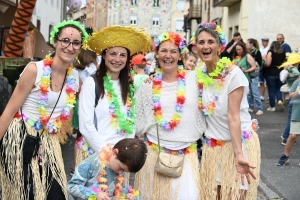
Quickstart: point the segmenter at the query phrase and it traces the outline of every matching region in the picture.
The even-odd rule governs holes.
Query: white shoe
[[[257,116],[262,115],[263,115],[263,111],[260,110],[259,109],[256,113]]]
[[[262,96],[260,96],[261,101],[264,101],[266,99]]]
[[[284,110],[284,106],[282,101],[280,99],[277,104],[279,106],[279,110],[282,111]]]
[[[253,113],[253,109],[251,108],[249,108],[248,111],[249,113]]]
[[[270,106],[267,110],[268,111],[274,112],[275,111],[275,107],[271,108]]]

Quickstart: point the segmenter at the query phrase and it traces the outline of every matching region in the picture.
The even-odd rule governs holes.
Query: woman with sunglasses
[[[79,88],[79,80],[77,71],[73,69],[72,62],[79,52],[82,45],[89,37],[85,30],[78,22],[72,21],[65,21],[55,25],[51,34],[50,42],[55,47],[55,55],[52,57],[47,56],[43,61],[29,63],[25,68],[21,75],[13,94],[4,111],[0,119],[0,139],[2,138],[0,145],[0,189],[2,192],[2,199],[31,200],[35,199],[62,200],[68,199],[67,182],[59,141],[66,136],[66,132],[63,128],[70,115],[72,109],[75,103],[75,95]]]
[[[259,178],[260,162],[260,147],[258,137],[255,131],[255,127],[248,112],[248,108],[247,96],[249,83],[246,77],[238,66],[232,65],[232,62],[226,58],[219,58],[219,54],[223,51],[226,44],[225,36],[222,32],[221,28],[214,23],[202,22],[198,27],[196,34],[196,45],[198,50],[198,54],[205,63],[203,69],[197,71],[199,90],[199,103],[198,107],[205,116],[206,126],[205,133],[206,137],[204,141],[200,171],[200,199],[222,199],[226,200],[231,199],[256,199]]]

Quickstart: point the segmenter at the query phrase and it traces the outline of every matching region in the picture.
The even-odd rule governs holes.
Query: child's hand
[[[98,195],[98,196],[97,200],[110,200],[110,199],[107,194],[108,193],[100,192]]]
[[[134,194],[128,193],[130,194],[126,194],[126,198],[129,200],[134,200],[135,198]]]

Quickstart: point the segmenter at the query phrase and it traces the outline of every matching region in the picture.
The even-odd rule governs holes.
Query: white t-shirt
[[[239,87],[244,86],[244,92],[241,103],[240,108],[241,130],[244,131],[244,130],[249,131],[251,130],[251,117],[248,111],[249,106],[248,105],[247,96],[249,89],[248,87],[249,83],[246,77],[239,67],[234,67],[225,78],[224,85],[218,97],[219,97],[217,101],[215,101],[216,106],[212,114],[205,118],[207,124],[205,134],[208,138],[212,138],[218,140],[222,140],[227,141],[231,140],[231,138],[228,123],[228,96],[231,92]],[[211,100],[210,98],[215,91],[215,85],[217,84],[217,80],[215,83],[211,85],[204,87],[203,92],[203,105],[206,107]]]
[[[261,47],[260,50],[262,56],[266,55],[267,54],[269,50],[269,46],[265,47]]]
[[[35,78],[35,82],[34,84],[35,86],[31,91],[28,96],[25,100],[22,106],[22,113],[27,115],[28,116],[32,117],[35,121],[39,119],[40,116],[42,116],[38,111],[38,104],[40,92],[39,85],[40,85],[41,77],[43,73],[43,65],[44,67],[43,61],[39,61],[37,62],[33,62],[37,67],[37,75]],[[56,118],[61,115],[61,113],[66,106],[66,102],[67,94],[65,90],[66,88],[66,84],[65,84],[62,90],[61,96],[51,117],[50,122],[53,122],[55,118]],[[45,106],[45,108],[48,113],[48,115],[50,115],[57,101],[60,92],[53,92],[49,86],[48,91],[48,105]],[[75,88],[74,88],[76,92],[78,92],[79,86],[79,79],[78,74],[76,70],[72,70],[71,74],[76,80]],[[29,63],[25,68],[23,72],[20,74],[20,78],[21,77],[23,73],[31,63]]]
[[[80,92],[79,99],[79,127],[80,131],[84,137],[91,147],[95,152],[100,150],[109,143],[113,146],[119,141],[125,138],[134,138],[134,133],[130,134],[126,134],[123,136],[117,133],[115,129],[111,124],[111,120],[112,118],[109,112],[109,106],[106,94],[102,99],[100,95],[97,107],[94,107],[95,103],[95,83],[93,77],[88,77],[83,83],[82,88]],[[120,84],[119,80],[112,80],[115,91],[121,101],[121,96]],[[126,115],[126,106],[121,102],[121,112]],[[96,113],[97,123],[97,131],[94,125],[94,108]]]

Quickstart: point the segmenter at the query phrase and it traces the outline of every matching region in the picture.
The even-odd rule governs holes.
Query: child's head
[[[75,65],[75,68],[80,69],[85,69],[89,64],[93,63],[97,66],[98,65],[97,60],[97,54],[94,52],[90,50],[81,49],[79,54],[78,55],[79,64]]]
[[[131,64],[130,64],[133,69],[136,73],[139,71],[144,71],[145,68],[147,64],[150,64],[148,63],[147,62],[145,56],[141,54],[139,54],[135,56],[132,59]]]
[[[194,70],[196,66],[197,59],[198,59],[196,54],[191,51],[191,52],[186,53],[183,58],[184,68],[187,70]]]
[[[113,159],[110,159],[110,168],[114,171],[118,173],[129,172],[138,172],[143,166],[146,160],[147,156],[147,149],[146,145],[142,140],[138,139],[135,139],[127,138],[118,142],[113,148]]]

